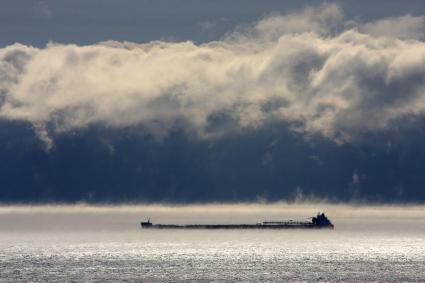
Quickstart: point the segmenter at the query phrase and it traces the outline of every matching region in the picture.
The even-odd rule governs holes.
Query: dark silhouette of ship
[[[311,217],[311,221],[295,221],[291,220],[285,221],[265,221],[260,223],[252,224],[188,224],[184,225],[168,224],[154,224],[149,220],[145,222],[141,222],[141,226],[144,230],[146,228],[153,229],[151,228],[164,229],[292,229],[296,228],[301,229],[319,229],[323,228],[332,229],[335,227],[327,217],[326,217],[324,213],[318,213],[316,217]]]

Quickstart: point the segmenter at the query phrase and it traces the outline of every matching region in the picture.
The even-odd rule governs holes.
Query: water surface
[[[320,204],[289,205],[285,204],[263,205],[240,205],[157,206],[104,206],[100,207],[84,206],[0,206],[0,282],[30,281],[141,281],[162,282],[191,281],[359,281],[425,281],[425,212],[422,206],[351,206]],[[141,230],[138,222],[150,217],[153,222],[167,223],[253,223],[264,220],[293,219],[304,219],[316,213],[318,209],[324,209],[336,226],[335,230]]]

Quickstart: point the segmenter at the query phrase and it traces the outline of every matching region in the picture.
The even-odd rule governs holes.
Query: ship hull
[[[299,224],[267,225],[259,224],[261,225],[245,224],[215,224],[201,225],[203,224],[198,225],[194,224],[195,225],[183,225],[161,224],[153,224],[151,225],[142,225],[142,229],[212,229],[210,230],[217,229],[333,229],[333,226],[323,226],[311,224]]]
[[[187,225],[167,224],[154,224],[149,220],[145,222],[140,222],[142,229],[333,229],[334,227],[330,220],[326,217],[324,213],[318,213],[316,217],[312,217],[312,222],[300,221],[295,221],[291,220],[287,221],[265,221],[260,223],[252,224],[191,224]]]

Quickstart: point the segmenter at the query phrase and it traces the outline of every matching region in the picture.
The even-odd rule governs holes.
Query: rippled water
[[[189,208],[139,207],[122,208],[106,207],[100,209],[84,207],[80,208],[60,207],[28,208],[16,207],[0,208],[0,281],[100,281],[146,281],[150,282],[203,281],[378,281],[386,282],[413,281],[425,281],[425,227],[424,210],[420,207],[361,208],[355,207],[328,206],[329,215],[336,226],[336,230],[194,230],[141,230],[138,223],[147,212],[160,220],[176,223],[180,221],[202,222],[209,221],[235,223],[242,221],[250,223],[265,215],[298,215],[305,216],[311,214],[312,207],[285,206],[278,208],[270,206],[246,207],[242,206],[208,207]]]

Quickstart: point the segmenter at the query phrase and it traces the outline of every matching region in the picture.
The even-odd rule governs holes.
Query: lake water
[[[179,206],[175,207],[155,205],[109,206],[0,206],[0,282],[45,281],[67,282],[72,281],[111,281],[176,282],[191,281],[195,282],[262,281],[340,281],[425,282],[425,211],[423,206],[359,206],[322,204],[284,204],[256,204]],[[139,222],[150,216],[153,222],[166,223],[254,223],[264,220],[293,219],[304,219],[315,214],[319,210],[325,210],[336,226],[334,230],[141,230]]]

